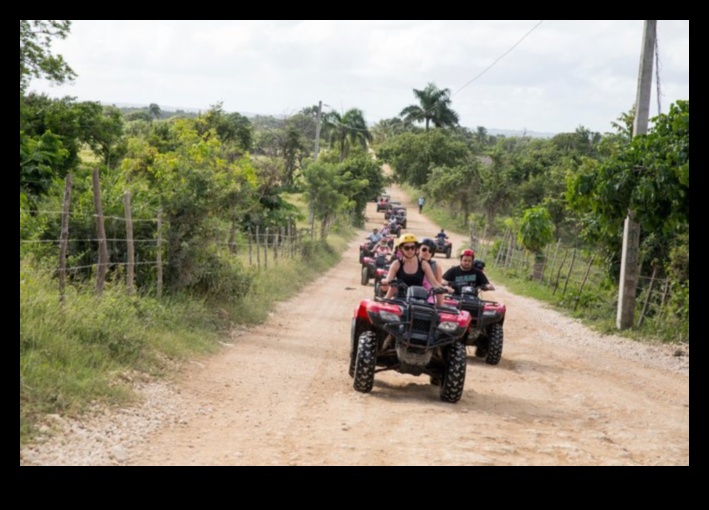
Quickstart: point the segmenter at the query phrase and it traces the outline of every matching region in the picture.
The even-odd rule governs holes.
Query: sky
[[[224,111],[253,115],[289,116],[322,100],[323,111],[334,110],[343,113],[352,108],[361,109],[369,125],[398,116],[405,107],[419,103],[414,93],[431,83],[450,92],[450,106],[459,116],[460,125],[471,129],[506,130],[548,133],[574,132],[579,126],[599,133],[616,132],[612,124],[634,107],[637,93],[644,20],[74,20],[66,40],[55,39],[49,51],[61,55],[78,75],[73,84],[57,86],[35,78],[28,89],[54,97],[74,96],[78,101],[99,101],[106,104],[145,106],[156,102],[163,110],[188,109],[206,110],[220,102]],[[657,20],[657,56],[660,65],[654,65],[650,117],[667,112],[672,102],[689,99],[689,20]]]

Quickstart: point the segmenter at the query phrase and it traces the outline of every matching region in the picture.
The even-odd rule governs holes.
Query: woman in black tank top
[[[412,234],[406,233],[401,235],[398,241],[398,248],[401,250],[402,258],[394,261],[391,265],[387,277],[381,281],[382,286],[386,286],[390,280],[395,278],[403,282],[408,286],[423,286],[424,279],[427,279],[433,288],[438,288],[442,285],[437,281],[430,265],[427,261],[420,260],[417,254],[419,244],[417,238]],[[393,298],[397,292],[396,288],[392,287],[387,290],[386,298]]]

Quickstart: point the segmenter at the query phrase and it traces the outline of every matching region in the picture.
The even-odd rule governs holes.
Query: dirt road
[[[141,411],[146,416],[158,416],[160,406],[173,405],[171,416],[157,426],[132,433],[106,463],[128,465],[519,465],[524,466],[689,465],[689,350],[677,352],[677,347],[652,348],[613,336],[601,336],[530,299],[515,296],[499,285],[484,297],[506,302],[505,342],[501,364],[492,367],[469,353],[464,395],[456,405],[441,402],[426,376],[417,377],[389,372],[377,374],[373,391],[365,395],[354,391],[347,369],[351,315],[359,300],[373,295],[373,285],[361,286],[358,258],[359,237],[351,243],[341,262],[294,299],[281,304],[266,323],[251,330],[236,331],[221,354],[189,366],[172,392],[176,398]],[[438,230],[399,189],[390,189],[394,198],[408,202],[409,230],[420,236],[434,235]],[[383,223],[383,215],[370,203],[368,228]],[[456,249],[463,245],[464,238],[451,234]],[[41,449],[34,451],[34,463],[42,463]],[[456,262],[437,257],[444,269]],[[68,463],[103,463],[100,456],[95,462],[64,461]]]

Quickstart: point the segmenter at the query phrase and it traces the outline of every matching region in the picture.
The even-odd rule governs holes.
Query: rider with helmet
[[[495,287],[489,281],[484,272],[474,266],[475,252],[471,249],[464,249],[460,255],[460,265],[449,268],[442,276],[442,280],[445,286],[448,283],[454,283],[459,285],[454,287],[454,293],[460,294],[460,284],[469,284],[481,290],[495,290]]]
[[[408,286],[422,286],[427,279],[432,288],[441,288],[442,284],[437,280],[429,262],[419,258],[417,254],[420,244],[416,236],[411,233],[403,233],[399,238],[397,242],[397,246],[402,255],[401,259],[395,259],[392,263],[386,278],[381,281],[382,286],[387,286],[392,279],[396,279],[404,283]],[[397,293],[397,288],[393,287],[389,287],[386,296],[387,299],[393,298]],[[399,289],[399,297],[403,297],[404,289]]]
[[[430,238],[423,238],[420,243],[419,252],[419,256],[421,260],[429,262],[437,281],[442,284],[442,271],[441,267],[434,258],[433,258],[436,252],[436,242]],[[431,286],[427,279],[423,283],[424,288],[428,290],[432,287]],[[440,299],[437,300],[440,305],[443,301],[443,295],[435,296]],[[432,297],[430,297],[428,302],[433,302]]]

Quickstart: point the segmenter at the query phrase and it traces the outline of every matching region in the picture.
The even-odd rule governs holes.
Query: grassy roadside
[[[251,326],[263,322],[276,304],[297,294],[306,284],[337,263],[355,232],[353,228],[339,227],[330,234],[327,241],[311,241],[304,244],[300,255],[280,261],[278,266],[255,273],[251,293],[227,303],[210,302],[208,298],[185,295],[175,295],[161,298],[127,295],[122,283],[108,284],[100,298],[94,297],[93,288],[69,287],[63,305],[59,301],[56,282],[51,272],[30,259],[20,261],[20,446],[35,437],[47,414],[78,416],[97,405],[124,405],[137,399],[131,388],[132,382],[145,378],[170,376],[186,360],[215,353],[222,348],[220,343],[232,327],[239,325]]]

